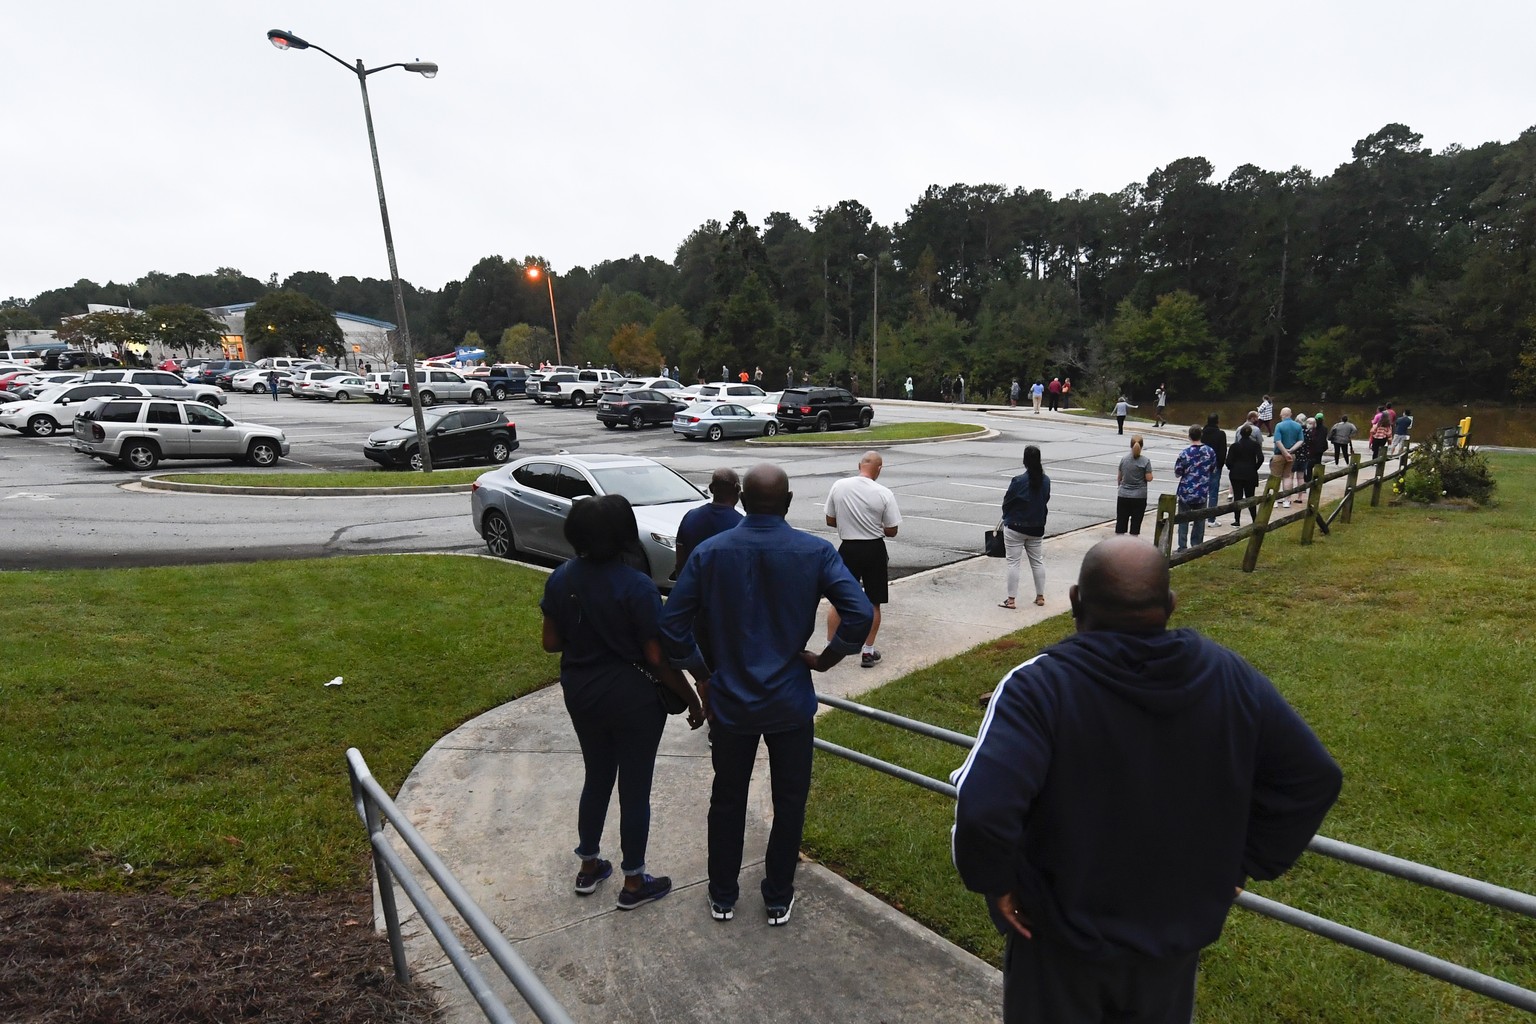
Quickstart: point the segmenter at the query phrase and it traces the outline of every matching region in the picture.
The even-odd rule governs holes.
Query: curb
[[[359,488],[355,487],[269,487],[234,485],[202,484],[167,480],[154,476],[147,476],[135,482],[146,489],[181,492],[251,496],[328,497],[386,495],[421,495],[467,493],[471,490],[472,483],[456,484]]]

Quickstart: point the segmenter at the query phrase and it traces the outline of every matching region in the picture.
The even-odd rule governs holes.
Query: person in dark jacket
[[[1224,431],[1219,427],[1218,414],[1211,413],[1201,432],[1201,442],[1212,449],[1215,456],[1215,465],[1211,479],[1211,485],[1207,501],[1209,507],[1214,507],[1218,504],[1220,492],[1220,482],[1227,455],[1227,439]],[[1208,522],[1212,525],[1216,525],[1216,517],[1212,516]]]
[[[1263,448],[1257,437],[1257,428],[1246,423],[1240,428],[1237,438],[1227,451],[1227,464],[1234,502],[1253,497],[1257,488],[1259,469],[1263,462]],[[1241,527],[1240,510],[1234,510],[1234,527]],[[1251,522],[1256,520],[1256,505],[1249,508]]]
[[[985,895],[994,921],[1005,936],[1004,1022],[1126,1021],[1184,1023],[1192,1019],[1198,953],[1219,936],[1230,907],[1248,879],[1275,879],[1298,859],[1339,794],[1343,774],[1320,741],[1268,680],[1237,654],[1187,629],[1166,628],[1175,606],[1167,559],[1153,546],[1134,537],[1112,537],[1089,550],[1070,596],[1077,633],[1014,669],[995,690],[974,749],[954,776],[957,798],[952,844],[955,867],[967,888]]]
[[[999,607],[1016,609],[1016,596],[1021,574],[1023,555],[1028,557],[1036,594],[1034,603],[1039,607],[1045,605],[1044,582],[1043,540],[1050,496],[1050,481],[1043,471],[1040,448],[1030,445],[1025,448],[1023,458],[1024,472],[1012,478],[1003,500],[1001,521],[1003,529],[1007,567],[1007,595]]]

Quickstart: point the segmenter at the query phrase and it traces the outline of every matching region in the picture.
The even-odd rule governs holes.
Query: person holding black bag
[[[1007,578],[1007,595],[1000,607],[1011,609],[1016,608],[1016,595],[1020,580],[1023,556],[1027,555],[1036,591],[1035,605],[1045,605],[1044,586],[1043,538],[1050,496],[1050,481],[1043,471],[1040,448],[1030,445],[1025,448],[1023,458],[1024,472],[1012,478],[1003,501],[1002,522],[1008,571]]]
[[[1264,459],[1262,446],[1258,439],[1256,427],[1246,423],[1240,428],[1237,438],[1227,452],[1227,465],[1234,502],[1255,496],[1259,477],[1259,469]],[[1240,510],[1234,510],[1233,527],[1241,527]],[[1251,522],[1256,520],[1256,505],[1249,508]]]
[[[617,780],[620,804],[620,839],[624,885],[617,898],[617,909],[630,910],[668,895],[672,880],[647,874],[645,861],[650,819],[650,796],[655,760],[668,713],[662,691],[687,708],[689,728],[699,728],[705,719],[701,702],[682,675],[663,657],[660,645],[661,600],[651,577],[624,563],[624,548],[638,543],[637,523],[627,498],[617,494],[576,501],[564,525],[565,537],[577,555],[552,572],[541,599],[543,650],[560,654],[560,679],[566,705],[582,752],[585,776],[577,812],[579,870],[573,888],[578,895],[590,895],[612,872],[612,863],[602,858],[600,842],[611,794]]]

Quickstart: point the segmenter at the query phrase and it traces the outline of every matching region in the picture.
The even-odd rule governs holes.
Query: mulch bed
[[[46,1024],[172,1024],[230,1021],[425,1024],[436,1019],[435,1001],[424,986],[410,988],[395,982],[387,939],[373,931],[370,893],[349,893],[201,901],[160,895],[18,890],[0,886],[0,1021]]]

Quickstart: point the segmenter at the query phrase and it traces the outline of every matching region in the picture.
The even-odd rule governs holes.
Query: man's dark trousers
[[[739,898],[739,874],[742,860],[748,791],[760,737],[767,744],[774,815],[765,858],[762,893],[766,906],[786,906],[792,898],[811,777],[814,725],[810,722],[790,731],[765,734],[730,732],[716,725],[711,733],[714,779],[708,816],[708,866],[710,898],[719,904],[734,905]]]
[[[1105,960],[1093,960],[1044,937],[1037,928],[1034,940],[1010,933],[1006,944],[1004,964],[1004,1024],[1190,1024],[1193,1017],[1198,952],[1162,959],[1133,955]]]

